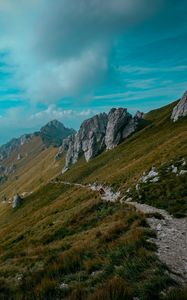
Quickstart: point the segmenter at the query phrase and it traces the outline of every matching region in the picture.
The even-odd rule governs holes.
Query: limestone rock
[[[22,199],[19,194],[17,194],[13,197],[12,208],[16,208],[20,206],[22,203]]]
[[[113,108],[109,113],[108,117],[108,121],[106,131],[105,141],[106,147],[107,149],[111,149],[118,145],[123,139],[125,134],[125,128],[129,123],[131,121],[132,117],[127,111],[127,109],[119,108],[117,109]]]
[[[159,181],[159,174],[155,167],[152,167],[152,168],[146,176],[145,174],[140,178],[140,182],[145,183],[147,183],[149,181],[155,183]]]
[[[106,128],[108,119],[107,114],[103,113],[100,114],[95,116],[83,122],[78,133],[71,136],[65,142],[65,146],[66,148],[68,144],[68,151],[67,149],[65,168],[66,169],[72,164],[76,163],[78,159],[83,154],[87,162],[88,161],[97,155],[104,150],[105,146],[104,140],[105,138]]]
[[[179,118],[187,116],[187,91],[186,91],[181,99],[178,104],[174,107],[171,118],[173,121],[174,122],[178,121]]]
[[[74,164],[78,161],[79,157],[83,155],[87,161],[96,156],[106,149],[111,149],[115,147],[131,134],[136,131],[139,122],[143,115],[140,111],[136,113],[135,117],[128,113],[126,108],[114,108],[110,110],[109,114],[103,113],[97,115],[83,122],[78,132],[64,140],[64,142],[57,155],[57,159],[61,155],[63,155],[64,151],[67,151],[66,156],[66,160],[64,169],[63,173],[68,169],[70,165]]]

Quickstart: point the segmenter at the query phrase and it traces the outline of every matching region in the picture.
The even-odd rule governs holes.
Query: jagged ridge
[[[134,117],[124,108],[112,108],[108,114],[104,113],[101,113],[83,122],[78,132],[67,139],[64,140],[63,145],[60,149],[57,158],[66,150],[66,161],[63,173],[69,168],[69,166],[76,163],[81,155],[85,155],[84,156],[87,162],[88,161],[99,154],[104,150],[108,150],[114,148],[119,144],[126,138],[136,131],[140,120],[142,119],[143,113],[138,111]]]

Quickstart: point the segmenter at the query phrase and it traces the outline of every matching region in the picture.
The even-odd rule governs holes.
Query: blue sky
[[[114,0],[54,0],[27,0],[1,0],[0,5],[0,145],[15,136],[38,129],[49,120],[57,118],[67,126],[77,128],[83,120],[101,111],[107,111],[112,107],[127,107],[130,112],[135,113],[137,109],[146,112],[180,98],[183,93],[187,88],[187,17],[187,0]]]

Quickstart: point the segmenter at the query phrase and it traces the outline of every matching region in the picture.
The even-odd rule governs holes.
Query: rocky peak
[[[52,120],[40,129],[40,134],[43,141],[46,146],[60,146],[62,143],[63,139],[67,138],[67,137],[76,132],[72,129],[66,128],[62,123],[56,120]]]
[[[123,134],[126,126],[132,118],[131,113],[130,115],[127,111],[127,109],[121,108],[114,108],[112,109],[111,109],[108,115],[108,121],[106,131],[105,140],[105,144],[107,149],[111,149],[118,145],[123,139]]]
[[[128,113],[126,108],[112,108],[108,114],[104,113],[99,114],[83,122],[77,134],[72,135],[72,136],[65,140],[64,141],[63,146],[60,150],[61,155],[63,151],[67,151],[66,156],[66,161],[64,171],[68,169],[70,165],[76,163],[80,156],[83,155],[87,161],[96,156],[106,149],[111,149],[115,147],[136,130],[138,123],[142,117],[142,113],[138,112],[135,117]]]
[[[187,91],[186,91],[181,99],[178,104],[174,107],[171,118],[173,121],[174,122],[178,121],[179,119],[179,118],[187,116]]]
[[[83,154],[87,162],[88,161],[92,158],[96,156],[101,152],[104,150],[105,146],[105,141],[104,143],[108,117],[106,113],[102,113],[100,114],[95,116],[83,122],[77,134],[72,135],[69,139],[64,141],[64,146],[67,149],[65,168],[66,169],[72,164],[76,163],[78,159]]]

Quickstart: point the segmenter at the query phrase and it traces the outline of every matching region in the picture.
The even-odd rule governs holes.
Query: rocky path
[[[101,199],[108,202],[116,202],[120,197],[121,193],[119,191],[117,192],[112,191],[111,187],[106,186],[99,184],[93,184],[85,185],[77,183],[72,183],[64,181],[58,181],[52,180],[51,183],[56,183],[56,184],[60,183],[66,185],[75,186],[88,189],[89,190],[100,192],[101,196]]]
[[[151,228],[157,232],[157,238],[151,240],[158,246],[158,255],[161,261],[165,263],[176,276],[176,278],[183,283],[187,283],[187,218],[180,219],[174,218],[170,215],[164,210],[153,207],[145,204],[141,204],[136,202],[127,202],[128,204],[134,206],[137,210],[147,214],[158,213],[162,216],[162,220],[154,217],[148,217],[147,220]]]
[[[184,284],[187,284],[187,218],[178,219],[174,218],[170,215],[164,210],[153,207],[148,205],[126,200],[125,202],[129,205],[133,206],[139,211],[145,214],[159,214],[162,218],[151,217],[147,217],[148,223],[153,230],[157,232],[157,238],[150,240],[157,245],[158,249],[157,253],[161,261],[167,265],[174,275],[174,278]],[[88,189],[89,190],[96,191],[100,192],[102,200],[110,202],[115,202],[118,200],[124,202],[124,197],[121,197],[121,192],[113,192],[111,188],[106,186],[93,184],[86,185],[61,181],[52,181],[52,183],[61,183],[67,185],[75,186]]]

